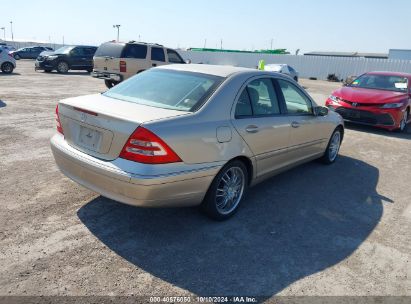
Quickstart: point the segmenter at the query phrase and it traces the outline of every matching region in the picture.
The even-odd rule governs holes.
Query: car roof
[[[174,64],[170,65],[165,65],[155,68],[158,69],[163,69],[183,71],[194,72],[206,74],[223,77],[227,77],[233,74],[244,72],[258,72],[258,70],[249,68],[239,67],[220,65],[196,64]]]
[[[409,73],[398,72],[384,71],[372,71],[374,72],[369,72],[365,74],[372,75],[378,75],[391,76],[395,76],[411,78],[411,74]]]

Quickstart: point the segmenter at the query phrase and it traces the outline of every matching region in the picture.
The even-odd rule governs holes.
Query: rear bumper
[[[51,147],[57,165],[63,173],[74,181],[99,194],[120,202],[132,205],[150,207],[171,207],[199,205],[202,201],[214,177],[218,172],[223,164],[203,164],[201,168],[196,165],[191,170],[187,170],[187,165],[184,165],[185,171],[156,174],[153,172],[149,175],[142,175],[141,172],[130,172],[129,168],[136,164],[123,159],[118,159],[110,162],[97,159],[75,149],[69,145],[61,134],[56,134],[51,140]],[[151,167],[151,171],[155,171],[157,165],[141,165]]]
[[[91,74],[92,77],[107,80],[111,80],[115,82],[119,82],[123,81],[123,76],[120,74],[106,72],[94,71]]]
[[[327,100],[326,106],[341,115],[345,121],[360,124],[374,126],[391,130],[398,128],[400,125],[401,120],[403,116],[403,109],[387,109],[371,108],[373,109],[363,107],[359,108],[351,107],[347,107],[336,104]]]

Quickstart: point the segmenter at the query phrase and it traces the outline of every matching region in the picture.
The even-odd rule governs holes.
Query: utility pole
[[[223,45],[223,40],[221,38],[220,44],[220,48],[222,51]]]
[[[3,34],[4,40],[3,38],[4,42],[6,40],[5,35],[6,30],[5,27],[1,27],[0,29],[3,30]]]
[[[64,36],[63,34],[62,38],[62,42],[63,46],[65,45]]]
[[[208,39],[205,39],[204,44],[204,48],[206,48],[207,40]]]
[[[13,26],[13,21],[10,21],[11,29],[11,33],[12,41],[14,42]]]
[[[273,48],[273,41],[274,39],[272,37],[271,42],[271,46],[270,50],[274,49]]]
[[[117,24],[118,25],[113,25],[113,28],[117,28],[117,42],[119,42],[119,30],[121,25]]]

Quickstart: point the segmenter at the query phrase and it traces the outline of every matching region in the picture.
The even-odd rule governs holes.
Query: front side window
[[[138,104],[151,106],[160,108],[191,112],[199,108],[225,78],[206,74],[189,72],[168,70],[159,70],[153,69],[140,73],[117,85],[103,95],[113,98]]]
[[[287,112],[290,114],[304,115],[305,114],[313,114],[311,100],[300,91],[302,90],[299,89],[289,81],[278,79],[279,85],[283,94],[287,109]]]
[[[147,47],[146,45],[132,44],[127,44],[124,50],[123,57],[124,58],[128,58],[145,59],[147,56]]]
[[[167,49],[167,53],[169,62],[172,63],[184,63],[184,62],[180,56],[176,51],[169,49]]]
[[[83,54],[83,50],[80,48],[75,48],[69,53],[73,56],[82,56]]]
[[[166,62],[165,61],[165,56],[163,48],[153,47],[151,49],[151,60],[156,61]]]

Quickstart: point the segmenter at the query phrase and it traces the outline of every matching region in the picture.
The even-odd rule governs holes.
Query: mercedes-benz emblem
[[[353,102],[352,105],[354,107],[356,107],[358,104],[359,103]]]

